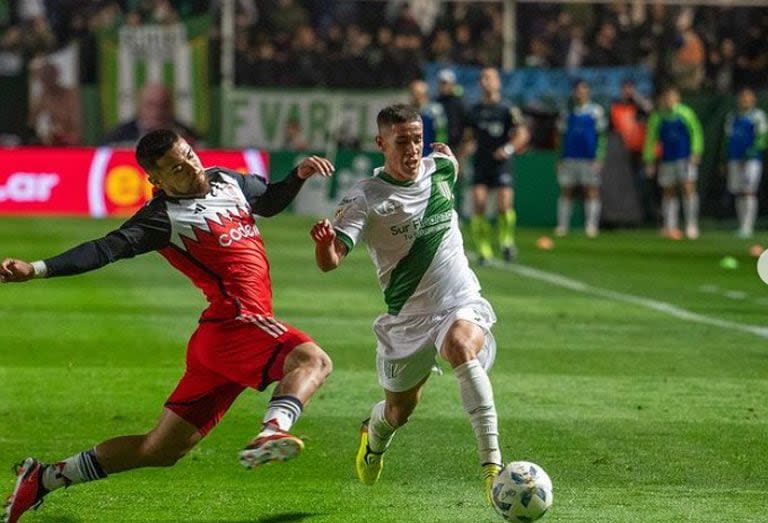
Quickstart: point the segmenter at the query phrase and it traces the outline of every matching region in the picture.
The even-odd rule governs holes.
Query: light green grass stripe
[[[593,295],[648,308],[685,321],[703,324],[731,330],[735,330],[752,334],[768,339],[768,326],[743,324],[718,318],[714,318],[693,312],[669,303],[593,286],[559,274],[520,265],[504,265],[498,267],[518,274],[525,277],[547,282],[579,292]]]

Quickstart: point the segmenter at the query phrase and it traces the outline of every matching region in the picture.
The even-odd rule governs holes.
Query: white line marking
[[[687,321],[719,327],[725,329],[734,330],[748,333],[768,339],[768,326],[744,324],[702,315],[674,305],[673,304],[593,286],[558,274],[520,265],[493,265],[496,267],[510,271],[524,277],[535,279],[583,293],[640,306]]]

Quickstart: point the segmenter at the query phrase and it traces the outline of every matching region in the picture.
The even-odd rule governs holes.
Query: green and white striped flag
[[[102,107],[102,124],[105,129],[111,128],[119,122],[132,119],[135,113],[137,95],[140,88],[146,83],[163,83],[173,89],[176,118],[204,133],[209,129],[209,96],[208,47],[210,20],[208,16],[202,16],[171,25],[160,25],[124,26],[100,35],[100,95]]]

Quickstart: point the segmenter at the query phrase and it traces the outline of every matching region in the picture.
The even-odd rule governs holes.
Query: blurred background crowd
[[[274,86],[322,86],[359,88],[402,87],[422,75],[423,62],[502,66],[502,4],[498,2],[439,2],[432,0],[237,0],[236,35],[236,83],[243,85]],[[601,4],[577,3],[521,3],[517,6],[515,55],[518,66],[548,68],[642,64],[651,69],[659,82],[669,79],[685,90],[707,89],[725,93],[745,84],[758,89],[768,87],[768,11],[765,7],[703,6],[670,6],[662,3],[616,2]],[[210,10],[218,13],[219,1],[185,0],[6,0],[0,3],[0,62],[7,64],[47,53],[74,40],[81,43],[81,81],[88,84],[97,81],[95,36],[103,30],[123,25],[150,23],[169,24]],[[219,29],[215,23],[211,32],[211,72],[217,71]]]

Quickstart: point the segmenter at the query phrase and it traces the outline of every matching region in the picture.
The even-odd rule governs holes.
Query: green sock
[[[470,232],[479,255],[484,258],[491,258],[493,254],[490,238],[491,227],[486,217],[479,215],[473,215],[470,220]]]
[[[499,214],[497,220],[497,231],[499,244],[501,248],[509,247],[515,245],[516,213],[515,209],[510,209]]]

